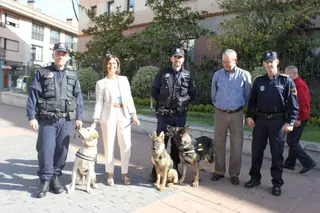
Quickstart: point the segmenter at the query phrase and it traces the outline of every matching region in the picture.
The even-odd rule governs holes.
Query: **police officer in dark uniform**
[[[261,184],[261,175],[260,171],[263,160],[263,153],[269,139],[270,148],[272,157],[271,173],[273,186],[272,193],[275,196],[281,196],[281,187],[284,182],[282,178],[283,168],[283,152],[286,132],[290,132],[293,130],[293,126],[298,116],[298,112],[297,91],[294,83],[289,76],[279,73],[277,67],[279,63],[276,52],[269,52],[264,53],[263,60],[263,64],[267,71],[266,75],[257,77],[253,85],[251,96],[248,104],[247,119],[248,125],[254,127],[253,131],[252,152],[252,159],[251,168],[249,174],[252,179],[245,184],[245,188],[251,188]]]
[[[38,175],[40,179],[40,184],[37,191],[36,196],[40,198],[44,197],[49,189],[54,193],[61,194],[64,190],[59,181],[61,174],[66,162],[71,132],[72,132],[72,120],[76,119],[76,126],[81,128],[82,124],[83,99],[79,83],[77,77],[76,72],[67,69],[65,65],[69,58],[67,45],[59,42],[54,45],[53,53],[54,57],[54,62],[49,66],[42,68],[36,72],[32,83],[30,86],[27,104],[27,115],[29,120],[29,124],[34,130],[38,131],[38,136],[36,148],[38,153],[38,160],[39,168]]]
[[[171,59],[172,65],[171,67],[161,69],[155,77],[152,84],[151,91],[151,96],[155,99],[156,103],[156,109],[158,122],[157,123],[157,134],[159,135],[162,131],[167,132],[167,125],[175,126],[184,127],[186,123],[186,119],[189,103],[196,99],[196,89],[195,87],[189,71],[183,69],[184,55],[183,49],[177,48],[173,51]],[[171,150],[170,154],[174,164],[174,168],[178,171],[178,165],[180,162],[178,150],[175,144],[171,142]],[[151,181],[155,181],[156,177],[156,173],[154,167],[151,174]],[[167,148],[168,138],[166,135],[165,140],[165,144]]]

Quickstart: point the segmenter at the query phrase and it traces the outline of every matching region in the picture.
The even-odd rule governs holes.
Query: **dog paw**
[[[172,183],[169,183],[168,182],[167,187],[171,187],[175,184]]]
[[[92,192],[91,186],[90,188],[86,188],[88,189],[86,190],[88,194],[91,194]]]
[[[97,189],[99,188],[97,184],[95,183],[96,184],[92,184],[92,188]]]
[[[192,185],[194,186],[192,187],[198,187],[199,186],[199,182],[195,181],[195,183],[194,181]]]
[[[156,183],[154,183],[154,186],[159,189],[160,185]]]
[[[68,189],[67,192],[67,194],[71,194],[70,195],[74,193],[75,189]]]
[[[177,182],[180,184],[183,184],[184,180],[185,179],[181,179]]]
[[[161,185],[159,189],[159,191],[163,191],[165,187],[163,186],[165,185]]]

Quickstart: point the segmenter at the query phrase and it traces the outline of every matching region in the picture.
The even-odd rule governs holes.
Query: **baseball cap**
[[[177,56],[184,57],[184,53],[183,49],[179,48],[175,48],[172,52],[172,56]]]
[[[264,53],[263,57],[263,61],[272,61],[276,59],[277,59],[277,53],[272,51],[268,51]]]
[[[65,43],[57,42],[59,43],[55,43],[53,49],[54,50],[59,51],[68,52],[68,47]]]

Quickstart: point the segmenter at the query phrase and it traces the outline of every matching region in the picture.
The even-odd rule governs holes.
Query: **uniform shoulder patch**
[[[291,89],[293,95],[297,95],[297,91],[296,87],[295,87]]]
[[[285,77],[291,77],[289,75],[282,73],[278,74]]]

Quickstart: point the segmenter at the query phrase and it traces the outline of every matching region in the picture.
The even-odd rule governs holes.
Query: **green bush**
[[[154,66],[144,66],[137,70],[136,73],[133,78],[131,84],[132,94],[135,98],[136,97],[142,98],[149,97],[151,85],[154,78],[159,70],[159,68]]]
[[[266,69],[262,66],[258,66],[260,67],[256,67],[251,73],[252,80],[252,84],[258,76],[261,76],[265,74],[266,73]]]
[[[95,85],[96,83],[99,79],[100,78],[98,73],[92,68],[90,67],[86,67],[88,68],[84,68],[79,71],[78,78],[80,83],[81,89],[84,94],[88,94],[88,93],[96,91],[95,90]]]

